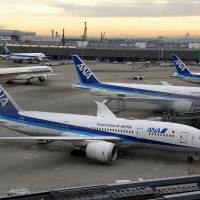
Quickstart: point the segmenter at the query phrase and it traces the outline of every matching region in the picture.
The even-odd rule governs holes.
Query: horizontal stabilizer
[[[77,84],[71,84],[70,86],[77,89],[89,89],[89,87],[83,85]]]

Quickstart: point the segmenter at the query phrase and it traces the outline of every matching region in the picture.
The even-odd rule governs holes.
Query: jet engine
[[[42,62],[43,60],[43,58],[42,57],[38,57],[37,60],[37,62]]]
[[[180,113],[185,112],[190,112],[192,109],[192,102],[186,101],[179,101],[175,102],[172,106],[172,109],[176,112]]]
[[[48,80],[48,76],[41,76],[39,78],[38,76],[38,80],[41,82],[44,82]]]
[[[104,163],[115,161],[118,155],[118,150],[117,146],[113,143],[104,141],[95,141],[97,142],[92,142],[87,145],[86,150],[86,155],[88,158],[102,162],[106,162]]]

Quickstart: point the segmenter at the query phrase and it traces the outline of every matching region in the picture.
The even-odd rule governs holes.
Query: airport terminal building
[[[29,32],[16,30],[12,30],[0,29],[0,41],[5,41],[22,42],[26,42],[35,41],[36,39],[36,32]]]

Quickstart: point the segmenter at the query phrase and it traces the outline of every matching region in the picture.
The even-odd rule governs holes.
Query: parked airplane
[[[31,80],[37,77],[40,82],[44,82],[47,81],[49,76],[53,75],[52,72],[53,71],[51,67],[47,66],[31,66],[29,67],[16,67],[4,68],[0,68],[0,81],[7,81],[8,84],[13,84],[15,80],[26,80],[27,82],[27,84],[31,84]]]
[[[29,62],[33,61],[40,62],[45,60],[45,54],[41,53],[12,53],[8,48],[5,43],[4,46],[5,55],[2,55],[1,53],[0,57],[4,58],[5,59],[10,59],[15,61],[13,62],[19,62],[19,63],[23,61],[31,61]]]
[[[200,83],[200,73],[195,73],[190,71],[189,69],[186,65],[186,64],[182,62],[180,58],[176,55],[175,54],[171,54],[171,59],[173,63],[174,63],[176,68],[176,72],[173,76],[177,78],[191,82]]]
[[[117,83],[104,82],[100,82],[91,71],[80,58],[79,56],[75,55],[72,57],[80,82],[78,85],[73,84],[72,86],[78,88],[87,89],[94,95],[98,96],[102,96],[108,99],[114,99],[126,101],[134,101],[151,103],[156,104],[163,107],[167,107],[168,109],[172,109],[177,112],[186,112],[190,111],[195,106],[200,106],[200,87],[191,87],[167,85],[161,85],[139,84]]]
[[[188,161],[193,162],[193,154],[200,153],[200,130],[186,125],[166,122],[142,120],[130,120],[116,117],[104,103],[97,102],[97,116],[70,114],[57,113],[34,111],[27,111],[21,110],[13,100],[7,93],[1,85],[0,87],[0,124],[8,128],[31,136],[19,137],[0,137],[0,140],[50,140],[65,141],[72,144],[76,150],[72,151],[72,155],[78,152],[84,152],[88,158],[103,162],[110,162],[116,160],[118,153],[118,147],[122,145],[132,145],[136,147],[164,149],[182,151],[188,153]]]

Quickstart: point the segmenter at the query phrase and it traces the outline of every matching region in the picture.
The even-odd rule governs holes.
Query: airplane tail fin
[[[87,85],[91,84],[100,83],[93,73],[91,71],[81,59],[78,55],[72,55],[72,59],[76,68],[77,73],[81,84],[87,84]]]
[[[105,100],[102,102],[95,101],[97,105],[97,116],[100,117],[109,117],[116,118],[116,117],[113,113],[108,107],[106,104],[107,102],[107,100]]]
[[[0,85],[0,114],[3,113],[18,113],[19,109],[18,105],[14,102],[14,101],[9,95],[4,88]]]
[[[177,73],[181,75],[187,75],[191,74],[190,70],[189,70],[185,64],[186,63],[183,63],[177,55],[173,54],[171,54],[171,59],[174,64],[175,64]]]

